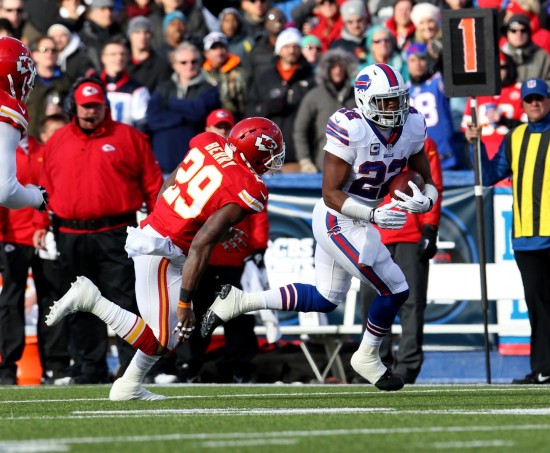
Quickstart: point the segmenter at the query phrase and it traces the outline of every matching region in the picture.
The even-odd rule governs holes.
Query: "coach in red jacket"
[[[44,320],[50,306],[61,294],[59,290],[60,275],[55,260],[46,260],[39,257],[33,244],[33,218],[36,211],[31,207],[19,209],[8,209],[0,206],[0,240],[1,244],[0,257],[3,267],[2,273],[3,279],[2,289],[0,293],[0,385],[15,385],[17,381],[17,362],[21,359],[25,345],[25,295],[28,276],[31,267],[37,297],[38,313],[37,336],[44,381],[49,382],[51,378],[64,376],[70,360],[66,332],[66,323],[61,323],[52,327],[46,327]],[[43,146],[31,137],[25,137],[16,149],[17,177],[21,184],[39,184],[43,163]]]
[[[413,214],[407,213],[407,221],[403,228],[398,230],[379,229],[383,242],[390,252],[393,259],[403,271],[409,285],[409,297],[400,309],[399,313],[402,329],[402,333],[399,348],[394,359],[392,351],[391,333],[384,338],[380,352],[383,362],[392,367],[394,373],[402,377],[405,383],[414,383],[420,371],[423,360],[423,336],[424,314],[427,302],[427,290],[429,270],[429,261],[437,251],[436,243],[441,211],[441,194],[432,210],[423,214]],[[427,137],[424,148],[429,160],[433,179],[440,194],[443,188],[441,164],[435,142]],[[362,303],[363,319],[366,324],[369,307],[376,294],[374,290],[369,286],[361,284],[360,296]],[[385,204],[391,200],[389,194],[384,201]]]
[[[69,97],[69,114],[73,116],[72,121],[53,135],[46,145],[44,156],[44,169],[41,181],[46,184],[51,195],[49,208],[53,213],[53,224],[57,234],[60,265],[66,289],[80,274],[86,276],[96,284],[104,295],[124,308],[137,314],[135,295],[135,277],[133,263],[124,249],[127,226],[136,225],[136,212],[145,204],[149,212],[153,207],[162,184],[162,175],[145,135],[130,126],[111,120],[105,89],[97,79],[81,79],[75,83]],[[69,319],[71,346],[74,362],[71,378],[57,384],[84,384],[108,382],[108,370],[106,361],[107,335],[105,324],[90,313],[78,313]],[[118,346],[122,372],[135,352],[125,341],[119,341]],[[37,245],[41,245],[47,220],[44,216],[37,221],[39,230],[35,236]]]

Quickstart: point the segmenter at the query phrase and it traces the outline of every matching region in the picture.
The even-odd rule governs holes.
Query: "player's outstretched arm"
[[[22,135],[19,130],[9,124],[0,122],[0,163],[0,205],[12,209],[18,209],[28,207],[33,207],[37,209],[45,209],[47,201],[47,195],[42,188],[34,185],[22,186],[17,179],[16,174],[16,150]]]
[[[191,305],[194,291],[202,275],[208,264],[213,249],[229,232],[230,228],[242,221],[249,213],[237,204],[231,203],[221,208],[209,217],[194,237],[182,271],[182,285],[177,312],[178,323],[173,332],[180,332],[179,342],[184,341],[190,337],[196,321]]]

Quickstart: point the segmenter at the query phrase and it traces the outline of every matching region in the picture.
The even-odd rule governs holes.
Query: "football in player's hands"
[[[389,187],[389,193],[392,198],[398,200],[402,199],[395,193],[396,189],[409,196],[413,196],[413,191],[407,182],[411,181],[417,186],[422,193],[424,193],[425,184],[423,179],[421,175],[417,172],[413,170],[408,170],[400,173],[391,180]]]

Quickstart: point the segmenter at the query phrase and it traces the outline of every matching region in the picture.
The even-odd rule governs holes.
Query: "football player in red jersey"
[[[31,207],[41,210],[45,210],[48,196],[44,188],[31,184],[22,187],[16,176],[16,149],[21,139],[26,132],[28,123],[28,113],[25,103],[34,86],[36,70],[28,48],[20,41],[11,37],[0,37],[0,135],[2,139],[0,143],[0,205],[12,209]]]
[[[113,329],[119,336],[138,349],[135,356],[122,377],[115,382],[110,392],[110,400],[152,400],[165,398],[143,389],[142,383],[145,376],[161,355],[190,337],[196,322],[192,307],[193,293],[217,243],[227,241],[237,249],[241,238],[232,228],[249,215],[263,210],[267,201],[267,189],[261,178],[265,172],[279,170],[284,163],[285,147],[281,131],[276,124],[265,118],[253,117],[242,120],[233,127],[227,139],[211,132],[201,133],[191,140],[190,148],[182,162],[166,180],[153,211],[137,228],[129,228],[125,249],[134,260],[136,275],[136,293],[141,317],[127,311],[103,297],[93,283],[84,277],[79,277],[66,294],[53,305],[46,321],[48,325],[54,325],[66,315],[78,311],[92,312]]]

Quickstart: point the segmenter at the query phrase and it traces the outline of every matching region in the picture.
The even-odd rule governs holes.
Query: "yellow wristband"
[[[191,309],[192,308],[192,304],[191,302],[187,302],[180,301],[179,300],[177,308],[187,309]]]

